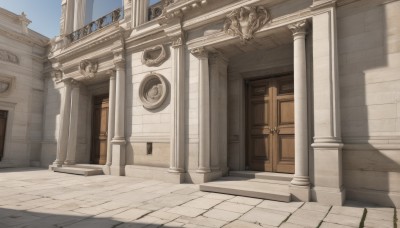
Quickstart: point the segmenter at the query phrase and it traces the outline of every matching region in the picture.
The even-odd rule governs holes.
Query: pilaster
[[[314,70],[313,74],[314,125],[314,143],[312,144],[314,155],[314,166],[315,180],[314,187],[312,191],[312,198],[317,201],[323,203],[337,205],[342,205],[345,198],[345,193],[342,181],[342,147],[340,123],[340,101],[338,75],[337,42],[336,15],[336,7],[332,5],[323,13],[319,13],[313,16],[313,57],[313,61]],[[321,49],[328,50],[323,52],[319,51]]]

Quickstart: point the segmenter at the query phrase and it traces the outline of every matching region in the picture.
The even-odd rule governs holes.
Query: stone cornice
[[[24,43],[30,46],[37,45],[43,47],[47,46],[49,39],[42,39],[28,35],[20,33],[6,29],[0,28],[0,34],[5,36],[11,39],[16,40],[20,42]]]

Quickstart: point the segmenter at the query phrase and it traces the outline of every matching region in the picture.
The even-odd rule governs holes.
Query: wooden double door
[[[92,135],[91,158],[91,163],[96,164],[105,165],[107,158],[107,150],[108,144],[107,140],[108,136],[108,121],[109,99],[109,95],[98,96],[94,97],[93,102],[93,106],[92,129]]]
[[[247,102],[246,106],[247,112],[247,165],[251,170],[284,173],[294,173],[294,157],[295,153],[294,146],[295,141],[294,128],[294,91],[293,76],[286,76],[277,78],[255,80],[247,82]]]
[[[4,155],[4,149],[6,133],[6,127],[7,123],[8,111],[6,111],[0,110],[0,161],[1,161]]]

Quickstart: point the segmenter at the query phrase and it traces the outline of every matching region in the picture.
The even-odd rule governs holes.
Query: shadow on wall
[[[395,144],[390,144],[389,136],[394,136],[399,129],[396,125],[398,118],[397,113],[399,77],[399,64],[393,67],[393,47],[397,44],[388,42],[396,36],[398,46],[398,40],[400,36],[400,31],[392,30],[395,26],[395,11],[399,12],[400,6],[399,2],[379,5],[375,5],[372,1],[363,1],[345,6],[338,9],[338,30],[339,64],[341,103],[342,135],[345,146],[343,150],[343,169],[344,185],[347,192],[347,199],[367,201],[383,205],[400,207],[400,158],[399,154],[400,148],[395,148]],[[381,146],[382,144],[386,144],[388,150]],[[400,50],[396,50],[397,54]]]

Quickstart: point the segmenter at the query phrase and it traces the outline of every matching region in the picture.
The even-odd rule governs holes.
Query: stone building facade
[[[51,72],[44,77],[43,124],[41,148],[29,154],[40,157],[40,165],[51,169],[100,167],[105,174],[158,179],[178,183],[186,182],[206,183],[199,188],[219,190],[212,180],[219,179],[225,192],[237,194],[261,194],[282,199],[310,201],[339,205],[346,200],[358,200],[400,207],[400,74],[400,0],[310,0],[294,1],[272,0],[164,0],[151,6],[147,0],[124,0],[119,9],[110,9],[110,13],[90,23],[84,23],[94,1],[74,0],[62,0],[61,35],[52,40],[48,58],[51,64]],[[235,174],[241,176],[266,176],[267,180],[256,186],[265,192],[251,193],[251,182],[246,189],[230,187],[229,182],[239,185],[247,180],[220,178]],[[271,194],[274,188],[283,194]]]
[[[41,159],[40,154],[41,150],[43,123],[42,112],[43,114],[43,104],[44,89],[43,80],[44,64],[47,60],[46,49],[49,39],[31,30],[27,27],[30,22],[24,13],[17,15],[0,7],[0,119],[0,168],[20,166],[39,166]]]

